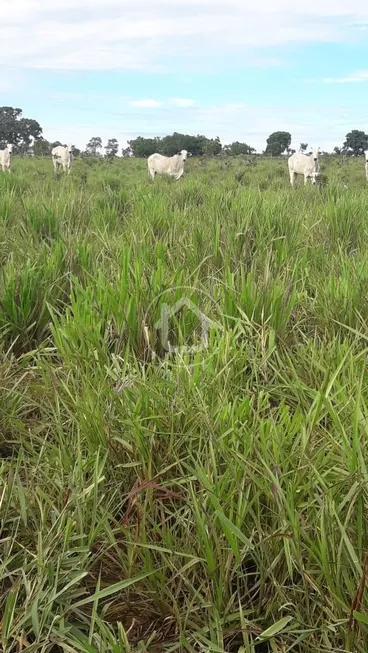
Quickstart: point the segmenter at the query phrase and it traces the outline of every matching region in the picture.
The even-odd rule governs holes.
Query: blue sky
[[[328,149],[343,142],[345,134],[353,128],[368,130],[368,4],[360,0],[257,0],[77,0],[2,0],[0,6],[0,103],[22,107],[25,115],[39,120],[46,138],[84,147],[91,136],[116,137],[122,145],[136,135],[162,135],[175,131],[220,136],[223,143],[238,139],[263,150],[268,135],[279,128],[291,131],[295,147],[302,141]]]

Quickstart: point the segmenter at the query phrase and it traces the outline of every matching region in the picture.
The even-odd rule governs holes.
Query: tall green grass
[[[54,178],[49,160],[14,160],[14,175],[0,175],[0,617],[0,646],[5,653],[76,651],[90,653],[163,651],[263,653],[267,652],[368,651],[367,551],[368,547],[367,391],[368,314],[367,304],[368,198],[362,162],[325,161],[326,182],[322,187],[290,189],[285,162],[261,160],[253,167],[242,161],[189,161],[187,175],[177,183],[163,178],[150,185],[143,161],[77,161],[70,177]],[[167,354],[157,324],[164,304],[173,305],[184,296],[216,323],[203,350]],[[172,345],[201,344],[196,318],[185,309],[172,320],[169,336]]]

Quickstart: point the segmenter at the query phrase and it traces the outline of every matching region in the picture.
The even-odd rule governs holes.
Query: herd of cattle
[[[312,184],[316,184],[320,173],[319,162],[320,149],[319,148],[307,154],[303,152],[297,152],[290,156],[288,163],[291,185],[294,186],[296,176],[301,174],[304,178],[304,183],[307,184],[310,180]],[[167,157],[158,153],[151,155],[148,159],[148,169],[149,179],[154,180],[156,174],[165,174],[177,180],[181,178],[184,173],[184,168],[186,160],[192,154],[183,149],[181,152],[171,157]],[[65,173],[70,174],[73,156],[72,155],[72,145],[54,147],[51,153],[55,173],[56,175],[61,167]],[[10,172],[11,167],[13,144],[8,144],[6,148],[0,151],[0,165],[3,171],[7,170]],[[364,152],[365,158],[365,167],[366,179],[368,182],[368,150]]]

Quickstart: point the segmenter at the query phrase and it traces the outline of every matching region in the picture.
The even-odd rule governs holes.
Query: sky
[[[136,136],[162,136],[174,131],[220,137],[223,144],[239,139],[262,151],[271,132],[284,129],[292,134],[294,148],[301,142],[328,150],[343,143],[346,133],[352,129],[368,130],[368,4],[366,0],[163,0],[0,0],[0,104],[21,107],[25,116],[39,121],[48,140],[59,140],[83,148],[92,136],[101,136],[105,144],[108,138],[117,138],[121,146]]]

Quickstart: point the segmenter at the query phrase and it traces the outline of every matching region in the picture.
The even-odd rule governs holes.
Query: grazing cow
[[[60,167],[62,167],[64,172],[70,173],[72,161],[72,145],[64,146],[58,146],[52,149],[52,157],[55,174],[57,173]]]
[[[304,184],[308,184],[308,179],[311,179],[312,184],[316,184],[319,174],[319,162],[318,158],[319,154],[319,148],[309,154],[305,154],[301,152],[296,153],[291,156],[288,161],[291,185],[294,186],[295,178],[298,174],[304,176]]]
[[[367,149],[364,153],[365,157],[365,167],[366,179],[368,182],[368,151]]]
[[[7,169],[10,174],[13,146],[12,144],[7,144],[6,148],[4,150],[0,150],[0,164],[4,172]]]
[[[154,179],[156,174],[165,174],[170,176],[177,180],[183,175],[185,162],[188,156],[192,155],[185,150],[182,150],[181,152],[171,157],[167,157],[157,153],[151,155],[148,159],[148,164],[149,178]]]

